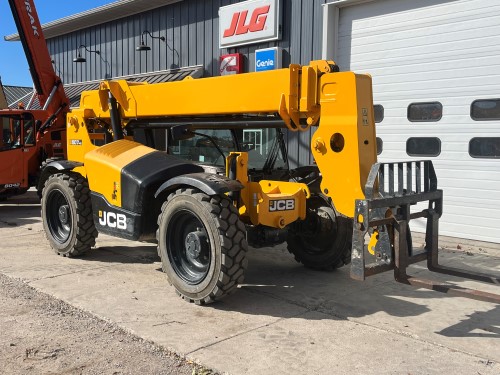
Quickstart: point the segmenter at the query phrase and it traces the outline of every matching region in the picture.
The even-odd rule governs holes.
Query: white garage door
[[[351,70],[371,73],[374,84],[374,103],[384,107],[383,120],[377,124],[377,134],[383,141],[383,151],[379,157],[381,161],[433,159],[438,177],[438,184],[444,191],[444,214],[441,221],[440,234],[500,243],[500,92],[500,2],[488,0],[439,1],[435,0],[381,0],[343,6],[339,11],[336,59],[342,70]],[[410,153],[440,154],[434,157],[409,156],[407,147],[411,148]],[[474,103],[474,116],[478,120],[471,119],[471,104],[478,99],[494,99]],[[410,116],[419,121],[413,122],[408,119],[408,106],[413,103]],[[420,222],[413,230],[423,229]],[[438,115],[442,105],[442,116]]]

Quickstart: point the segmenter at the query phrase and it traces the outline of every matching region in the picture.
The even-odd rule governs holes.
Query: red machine
[[[55,73],[33,0],[8,0],[11,8],[29,66],[41,110],[33,110],[21,108],[0,110],[1,131],[0,138],[0,199],[4,199],[10,196],[24,193],[32,186],[36,186],[39,182],[39,174],[41,165],[48,159],[59,158],[65,158],[66,154],[65,119],[69,108],[69,100],[65,94],[61,80]]]

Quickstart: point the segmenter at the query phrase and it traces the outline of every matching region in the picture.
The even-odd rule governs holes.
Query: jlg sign
[[[219,26],[220,48],[224,48],[273,40],[281,39],[281,31],[280,0],[251,0],[219,8],[220,28]]]

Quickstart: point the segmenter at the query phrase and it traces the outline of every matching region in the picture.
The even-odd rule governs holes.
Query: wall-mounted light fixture
[[[73,59],[73,62],[78,63],[82,63],[86,62],[86,58],[81,56],[83,55],[81,53],[82,48],[86,50],[85,51],[92,53],[97,53],[95,54],[100,55],[100,51],[98,50],[92,50],[88,49],[85,45],[80,45],[77,49],[77,57]]]
[[[148,35],[153,39],[158,39],[164,42],[166,41],[165,37],[161,36],[153,36],[152,33],[147,30],[146,30],[142,32],[141,37],[141,41],[140,45],[136,47],[136,51],[147,51],[151,50],[151,47],[150,47],[146,44],[144,40],[144,36],[147,34]]]

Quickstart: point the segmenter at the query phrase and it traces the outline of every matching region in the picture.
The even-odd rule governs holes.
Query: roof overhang
[[[112,3],[57,20],[41,25],[46,39],[55,37],[97,25],[140,13],[167,5],[182,1],[183,0],[120,0]],[[15,33],[4,37],[5,41],[19,41],[19,34]]]

